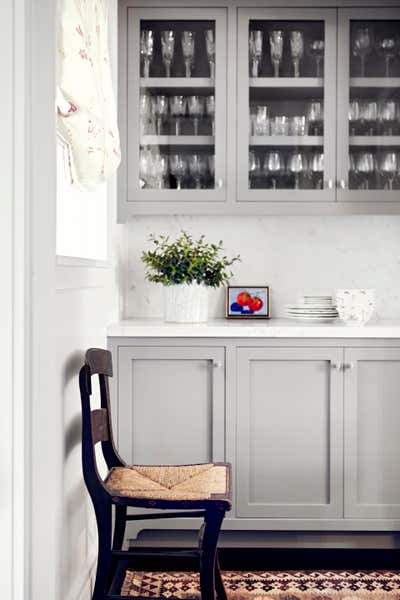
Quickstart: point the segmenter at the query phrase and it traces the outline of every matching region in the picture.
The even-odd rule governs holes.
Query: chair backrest
[[[113,439],[109,387],[109,379],[113,374],[111,353],[105,349],[90,348],[85,355],[85,363],[80,370],[79,381],[82,410],[82,465],[85,482],[91,494],[104,491],[103,481],[98,472],[95,448],[96,444],[100,442],[105,461],[109,469],[116,466],[123,466],[124,463],[117,453]],[[100,407],[92,410],[91,406],[92,388],[92,377],[98,375],[100,394]]]

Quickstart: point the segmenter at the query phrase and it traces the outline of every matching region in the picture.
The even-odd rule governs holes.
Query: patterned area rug
[[[223,576],[229,600],[400,600],[400,571],[335,571],[239,572],[224,571]],[[200,600],[198,573],[189,572],[141,572],[127,571],[121,594],[129,597],[142,596],[150,598],[161,597],[168,599]]]

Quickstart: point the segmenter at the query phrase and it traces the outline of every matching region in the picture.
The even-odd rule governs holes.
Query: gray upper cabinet
[[[221,348],[161,347],[119,347],[118,352],[118,440],[121,454],[128,463],[145,464],[185,464],[225,460],[225,350]]]
[[[400,348],[350,348],[345,350],[345,473],[344,489],[345,493],[345,518],[386,519],[400,519],[400,480],[399,475],[400,437],[399,433],[400,413]]]
[[[336,348],[238,348],[238,393],[237,484],[237,513],[239,517],[316,518],[338,518],[343,516],[342,497],[342,395],[343,377],[340,367],[343,350]]]

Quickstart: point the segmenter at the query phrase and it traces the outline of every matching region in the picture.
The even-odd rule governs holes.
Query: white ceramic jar
[[[200,323],[208,321],[208,307],[209,287],[193,283],[191,284],[184,284],[164,286],[164,318],[166,322],[187,323]]]
[[[375,290],[371,289],[340,289],[336,291],[336,304],[340,319],[347,325],[363,325],[369,321],[373,315],[376,307]]]

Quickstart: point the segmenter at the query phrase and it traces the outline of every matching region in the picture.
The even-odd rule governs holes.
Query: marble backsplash
[[[142,250],[149,247],[148,240],[150,233],[176,235],[183,229],[198,237],[204,233],[209,241],[223,240],[227,255],[239,253],[243,261],[234,265],[234,277],[231,284],[246,285],[269,285],[271,289],[271,312],[274,317],[283,316],[285,304],[292,302],[301,294],[307,292],[332,292],[339,287],[358,287],[375,288],[377,293],[377,316],[381,318],[400,318],[400,216],[289,217],[259,217],[225,216],[197,217],[137,217],[122,227],[121,266],[120,274],[123,291],[121,302],[121,314],[123,318],[144,317],[162,317],[162,286],[146,282],[144,278],[144,266],[140,259]],[[225,303],[224,290],[213,290],[210,294],[210,317],[224,317]]]

